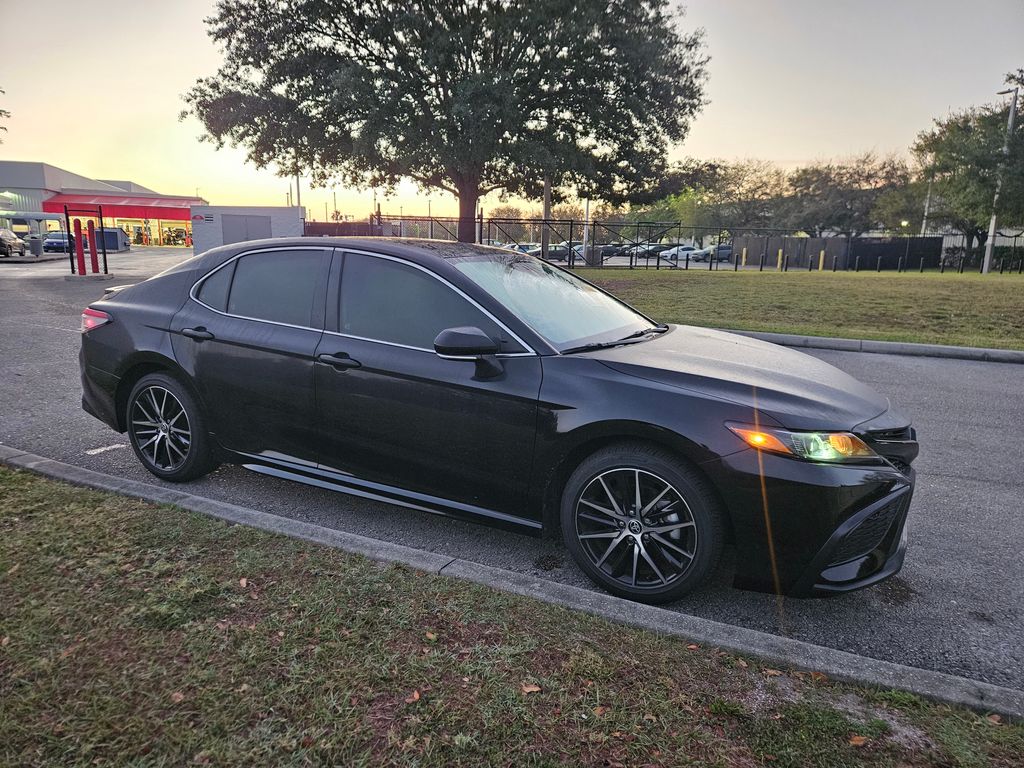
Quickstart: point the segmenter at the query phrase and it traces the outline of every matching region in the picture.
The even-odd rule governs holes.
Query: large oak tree
[[[359,186],[389,186],[404,178],[457,195],[460,204],[460,239],[472,240],[474,216],[480,196],[494,190],[538,198],[544,176],[583,195],[617,202],[645,196],[664,171],[667,146],[682,140],[702,103],[706,60],[701,32],[683,32],[679,15],[663,0],[427,0],[420,2],[320,0],[220,0],[208,24],[211,37],[223,47],[225,60],[216,74],[198,81],[185,98],[213,141],[243,146],[256,166],[311,173],[315,183],[341,182]]]

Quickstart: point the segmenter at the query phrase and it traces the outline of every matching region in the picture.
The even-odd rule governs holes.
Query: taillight
[[[112,319],[110,315],[102,311],[91,308],[86,308],[81,315],[81,332],[85,333],[110,322]]]

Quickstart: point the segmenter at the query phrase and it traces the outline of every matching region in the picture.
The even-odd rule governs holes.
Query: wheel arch
[[[701,463],[715,456],[697,443],[671,430],[645,422],[629,421],[615,421],[587,425],[563,436],[560,448],[548,462],[552,469],[541,479],[542,495],[540,502],[544,536],[557,536],[560,531],[560,506],[562,492],[568,479],[579,464],[589,456],[611,445],[625,443],[652,445],[669,451],[675,458],[685,463],[704,478],[724,512],[727,540],[733,537],[732,521],[727,506],[711,476],[701,468]]]
[[[118,429],[122,433],[126,431],[125,414],[128,398],[137,382],[143,377],[152,373],[167,373],[185,386],[202,409],[202,399],[186,374],[177,362],[163,354],[152,352],[140,352],[128,360],[120,377],[115,393],[115,411]]]

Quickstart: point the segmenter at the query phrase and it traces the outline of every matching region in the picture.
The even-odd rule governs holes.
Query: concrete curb
[[[231,522],[338,548],[378,561],[402,564],[424,572],[449,576],[592,614],[606,619],[756,657],[776,665],[823,673],[836,680],[885,689],[900,689],[936,701],[1024,720],[1024,692],[952,675],[874,659],[763,632],[730,625],[629,601],[598,592],[311,524],[162,487],[116,477],[55,461],[0,444],[0,463],[81,486],[108,491],[148,501],[169,504]]]
[[[741,330],[727,330],[727,332],[775,343],[784,346],[856,352],[931,357],[1017,364],[1024,364],[1024,351],[931,344],[910,343],[809,336]]]

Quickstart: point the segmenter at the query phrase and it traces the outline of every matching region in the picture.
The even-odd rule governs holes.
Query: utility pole
[[[302,204],[301,201],[300,178],[298,171],[296,171],[295,178],[296,200],[296,206],[301,208]]]
[[[336,194],[336,190],[332,189],[333,203],[333,210],[335,219],[339,218],[337,214],[338,214]]]
[[[1010,144],[1014,129],[1019,91],[1019,87],[998,92],[998,95],[1013,94],[1007,123],[1007,129],[1002,151],[1002,157],[997,169],[997,176],[991,216],[982,271],[984,275],[990,272],[997,227],[997,212],[1002,183],[1002,178],[1006,160],[1010,153]]]
[[[550,232],[548,222],[551,217],[551,181],[549,176],[545,175],[543,182],[543,202],[542,217],[544,221],[541,232],[541,255],[543,259],[548,259]]]

